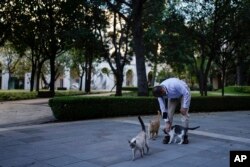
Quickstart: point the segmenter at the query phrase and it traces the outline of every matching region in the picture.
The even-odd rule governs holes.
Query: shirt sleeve
[[[168,122],[169,121],[168,116],[168,112],[167,114],[168,110],[165,103],[164,99],[160,97],[158,97],[158,101],[160,106],[160,111],[161,109],[162,116],[165,122]]]
[[[181,84],[179,84],[179,88],[178,88],[180,93],[182,94],[183,98],[183,103],[181,107],[184,108],[189,108],[191,99],[191,96],[190,91],[187,85]]]
[[[166,109],[165,103],[163,99],[164,98],[158,97],[158,100],[161,112],[164,113],[162,112],[167,112],[167,107]]]

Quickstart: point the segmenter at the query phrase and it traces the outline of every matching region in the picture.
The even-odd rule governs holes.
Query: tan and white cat
[[[153,116],[155,117],[151,120],[150,121],[148,127],[149,138],[152,139],[156,139],[158,136],[158,134],[160,126],[160,122],[161,114],[159,110],[157,116]]]
[[[172,143],[174,139],[175,144],[176,142],[177,144],[177,140],[180,140],[178,144],[183,144],[184,140],[184,136],[188,135],[187,134],[187,131],[190,130],[194,130],[200,127],[200,126],[195,127],[191,128],[187,128],[180,125],[175,125],[173,126],[172,126],[170,131],[168,132],[167,133],[168,135],[169,133],[170,138],[168,144]],[[165,131],[164,132],[166,133]]]
[[[145,153],[144,148],[148,149],[147,150],[147,154],[149,150],[149,148],[147,138],[146,130],[145,125],[143,121],[139,115],[138,118],[142,128],[142,131],[140,132],[134,137],[130,140],[128,141],[129,143],[129,145],[132,151],[132,160],[135,160],[135,155],[137,150],[138,150],[142,158]]]

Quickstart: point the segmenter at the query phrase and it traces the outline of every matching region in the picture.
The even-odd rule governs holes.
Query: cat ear
[[[129,139],[128,141],[129,145],[131,143]]]

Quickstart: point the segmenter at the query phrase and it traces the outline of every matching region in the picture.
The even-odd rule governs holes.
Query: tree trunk
[[[202,73],[202,71],[200,71],[198,75],[199,87],[201,97],[202,96],[204,96],[204,77]]]
[[[145,52],[143,40],[142,18],[143,4],[143,0],[135,0],[133,1],[132,24],[132,30],[134,42],[134,48],[136,59],[136,65],[137,75],[138,81],[137,79],[138,91],[138,96],[148,96],[148,86],[146,74],[145,59],[144,52]]]
[[[224,96],[225,80],[226,71],[224,67],[222,67],[222,96]]]
[[[118,71],[116,74],[116,92],[115,96],[122,96],[122,91],[123,77],[123,72],[122,71]]]
[[[41,71],[41,67],[39,64],[37,70],[35,77],[36,75],[35,80],[36,78],[36,86],[35,84],[36,88],[37,93],[38,92],[40,88],[40,77]]]
[[[156,50],[154,56],[155,56],[153,66],[153,71],[152,75],[151,86],[154,86],[156,77],[157,69],[157,63],[158,65],[157,61],[158,63],[157,59],[158,55]]]
[[[91,50],[88,55],[90,56],[86,56],[86,64],[85,68],[86,66],[86,70],[85,85],[85,91],[86,93],[90,93],[91,89],[91,81],[92,65],[93,57],[92,53],[93,54]]]
[[[83,80],[84,72],[82,72],[80,77],[79,90],[80,91],[82,91],[82,84]],[[81,69],[84,70],[84,68]]]
[[[36,68],[36,63],[34,63],[32,62],[31,76],[30,81],[30,91],[31,93],[34,89],[35,79],[35,73],[37,66]]]
[[[55,92],[55,55],[54,54],[50,56],[50,68],[51,72],[50,81],[50,90],[51,96],[54,96]]]
[[[237,58],[238,63],[237,61],[236,73],[237,81],[237,85],[242,86],[244,85],[243,77],[244,79],[243,74],[243,62],[242,57],[238,55]]]
[[[8,82],[8,90],[10,90],[11,78],[12,76],[10,72],[9,71]]]

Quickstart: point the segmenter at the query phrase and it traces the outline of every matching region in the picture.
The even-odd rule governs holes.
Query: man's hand
[[[171,127],[171,123],[170,122],[166,122],[166,125],[164,129],[165,133],[168,133],[170,131]]]
[[[182,115],[186,115],[188,110],[187,108],[181,108],[180,111]]]

